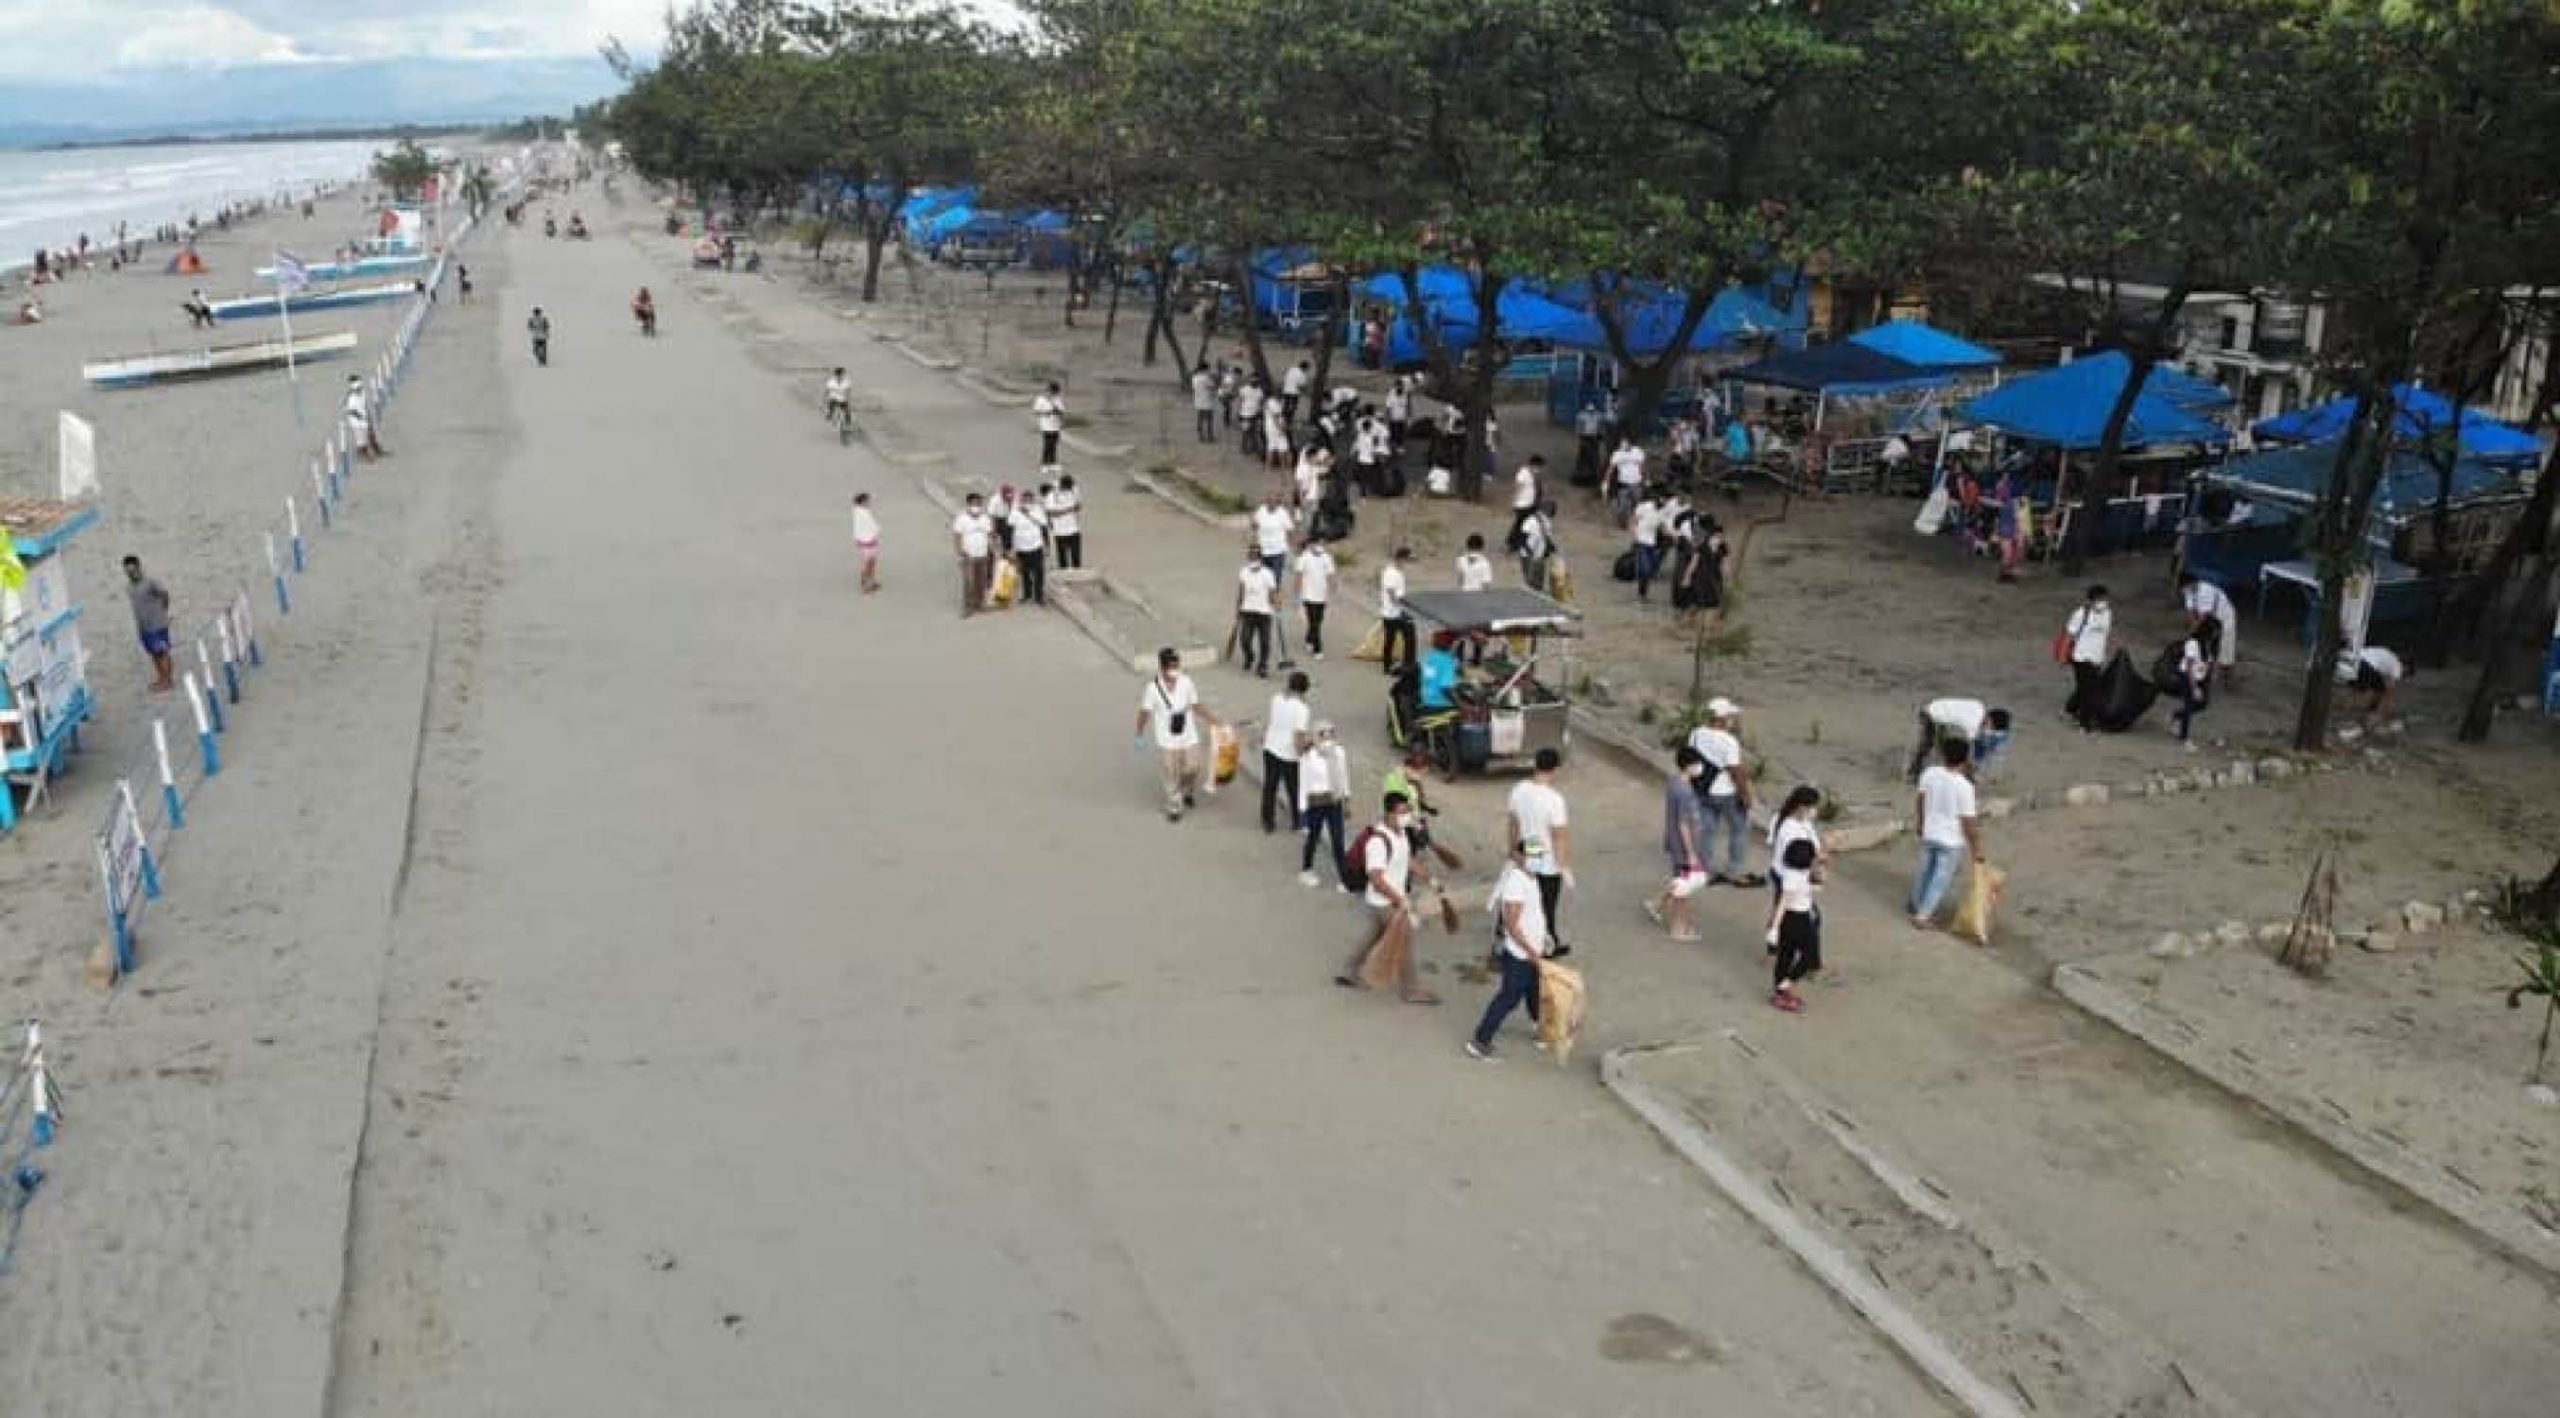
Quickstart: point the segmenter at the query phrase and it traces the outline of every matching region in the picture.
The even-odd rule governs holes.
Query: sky
[[[652,46],[662,27],[664,0],[287,0],[0,0],[0,78],[66,86],[94,82],[126,83],[174,70],[199,76],[245,66],[321,65],[333,62],[425,59],[498,61],[593,56],[604,38],[617,34],[639,49]]]

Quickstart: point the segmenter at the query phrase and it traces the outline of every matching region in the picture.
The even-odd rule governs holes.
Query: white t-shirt
[[[1552,545],[1549,523],[1543,515],[1535,515],[1524,521],[1521,530],[1521,556],[1531,560],[1536,560],[1546,556]]]
[[[1512,505],[1515,512],[1528,510],[1536,506],[1538,489],[1536,471],[1531,465],[1523,463],[1515,472]]]
[[[1515,959],[1535,960],[1547,952],[1548,933],[1542,898],[1534,878],[1517,863],[1507,863],[1489,898],[1488,909],[1494,913],[1497,933],[1502,948]],[[1517,930],[1504,927],[1502,919],[1505,906],[1518,905]],[[1525,949],[1521,943],[1524,938],[1532,944]]]
[[[1491,562],[1481,553],[1469,551],[1461,554],[1456,560],[1459,589],[1463,591],[1477,591],[1489,588],[1494,577]]]
[[[1045,513],[1027,500],[1018,504],[1009,521],[1013,550],[1017,552],[1036,552],[1044,550],[1049,525]]]
[[[1388,883],[1400,893],[1407,889],[1411,862],[1411,845],[1407,833],[1381,825],[1381,830],[1367,833],[1362,866],[1364,883],[1372,873],[1383,872]],[[1374,908],[1387,908],[1395,903],[1371,884],[1363,892],[1363,902]]]
[[[2357,675],[2360,668],[2370,666],[2389,686],[2398,683],[2405,674],[2404,664],[2395,652],[2380,646],[2368,646],[2352,653],[2342,652],[2338,667],[2338,679],[2342,682],[2351,682]]]
[[[2221,588],[2209,582],[2199,581],[2186,589],[2182,597],[2182,604],[2187,613],[2199,617],[2210,617],[2227,623],[2236,617],[2236,610]]]
[[[1779,905],[1782,913],[1812,914],[1814,907],[1815,890],[1811,871],[1779,867],[1775,873],[1779,891]]]
[[[1284,374],[1282,389],[1283,394],[1289,396],[1298,396],[1304,393],[1310,378],[1310,372],[1303,366],[1291,366]]]
[[[1321,604],[1328,600],[1331,582],[1335,574],[1335,563],[1329,552],[1312,549],[1299,554],[1294,564],[1300,600],[1304,603]]]
[[[1929,721],[1945,733],[1960,736],[1969,742],[1979,738],[1988,713],[1987,707],[1982,701],[1964,698],[1943,698],[1929,703],[1924,711]]]
[[[1304,810],[1317,795],[1330,795],[1338,800],[1348,792],[1349,772],[1347,752],[1337,743],[1328,749],[1311,746],[1301,760],[1299,780],[1299,808]]]
[[[1906,440],[1898,434],[1888,438],[1881,452],[1882,460],[1889,462],[1907,462],[1911,456],[1911,450]]]
[[[845,403],[849,401],[849,383],[846,379],[831,376],[825,383],[824,399],[830,404]]]
[[[1076,535],[1080,532],[1081,493],[1070,490],[1054,490],[1046,498],[1046,510],[1050,518],[1053,532],[1060,537]]]
[[[1282,406],[1275,402],[1266,405],[1263,411],[1265,442],[1267,447],[1276,447],[1285,451],[1288,446],[1287,429]]]
[[[953,532],[958,538],[962,556],[973,559],[992,554],[993,520],[983,513],[972,513],[964,511],[956,517],[952,525]]]
[[[1265,505],[1252,512],[1252,522],[1258,551],[1265,556],[1278,556],[1287,554],[1291,535],[1295,526],[1295,518],[1288,508]]]
[[[1032,406],[1039,431],[1043,433],[1057,433],[1063,431],[1063,401],[1045,393],[1035,398]]]
[[[2211,662],[2204,654],[2197,638],[2191,635],[2183,640],[2181,649],[2180,672],[2191,685],[2201,685],[2210,672]]]
[[[1398,566],[1391,564],[1382,569],[1380,576],[1380,615],[1382,619],[1397,619],[1405,616],[1404,599],[1407,587],[1405,575]]]
[[[1170,687],[1160,674],[1150,679],[1141,695],[1141,708],[1148,714],[1154,742],[1161,749],[1194,747],[1200,740],[1198,715],[1194,711],[1198,703],[1197,691],[1188,675],[1178,671]],[[1184,715],[1182,730],[1177,734],[1171,728],[1173,717]]]
[[[1650,547],[1658,544],[1664,513],[1659,506],[1648,500],[1637,504],[1632,513],[1630,522],[1631,534],[1636,545]]]
[[[1199,412],[1212,411],[1216,406],[1215,381],[1207,370],[1197,370],[1193,375],[1190,382],[1194,410]]]
[[[1300,752],[1296,736],[1308,729],[1311,719],[1311,709],[1301,697],[1287,692],[1273,696],[1266,713],[1266,728],[1263,743],[1264,751],[1285,762],[1297,762]]]
[[[1923,771],[1918,786],[1922,809],[1921,837],[1924,843],[1939,846],[1963,847],[1967,844],[1961,820],[1977,816],[1976,790],[1971,780],[1959,772],[1941,765],[1934,765]]]
[[[1818,858],[1822,849],[1817,824],[1810,818],[1782,814],[1772,823],[1769,838],[1773,862],[1782,862],[1788,847],[1795,841],[1804,840],[1812,842]]]
[[[1624,487],[1640,487],[1644,481],[1645,451],[1639,446],[1630,445],[1621,448],[1610,454],[1609,463],[1614,483]]]
[[[875,516],[868,507],[857,506],[852,509],[851,518],[854,540],[858,546],[877,545],[881,538],[881,528]]]
[[[1508,799],[1507,810],[1517,822],[1520,841],[1540,846],[1539,866],[1532,869],[1542,875],[1553,875],[1561,871],[1554,840],[1555,829],[1569,826],[1566,802],[1561,792],[1534,779],[1524,779],[1515,786]]]
[[[1239,611],[1267,615],[1272,613],[1274,593],[1277,587],[1277,579],[1269,569],[1258,562],[1241,568],[1239,574],[1240,593]]]
[[[1408,422],[1410,410],[1410,395],[1400,383],[1390,388],[1384,397],[1383,406],[1385,417],[1391,422]]]
[[[1251,419],[1260,417],[1266,400],[1265,390],[1258,384],[1247,384],[1239,392],[1237,398],[1237,413],[1240,418]]]
[[[1706,794],[1712,798],[1729,798],[1737,795],[1737,786],[1728,770],[1743,762],[1743,750],[1738,738],[1728,731],[1704,724],[1693,731],[1688,744],[1714,772]]]
[[[2093,606],[2085,604],[2073,612],[2065,627],[2072,638],[2072,658],[2074,662],[2097,666],[2105,664],[2112,623],[2112,606],[2102,603]]]

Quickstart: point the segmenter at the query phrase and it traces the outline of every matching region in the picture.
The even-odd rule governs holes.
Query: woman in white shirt
[[[2097,730],[2100,705],[2099,685],[2111,651],[2112,610],[2105,585],[2089,585],[2083,603],[2070,614],[2060,638],[2060,646],[2073,676],[2074,689],[2063,710],[2085,733]]]
[[[1275,469],[1288,467],[1290,461],[1291,445],[1287,412],[1289,405],[1282,402],[1266,402],[1263,413],[1262,443],[1267,467]]]
[[[858,493],[853,498],[851,519],[853,534],[859,559],[860,572],[859,587],[863,594],[875,593],[879,589],[878,568],[881,533],[880,525],[870,506],[870,495],[867,491]]]
[[[1799,981],[1822,968],[1819,913],[1815,901],[1815,867],[1819,852],[1810,840],[1798,839],[1789,844],[1777,865],[1777,898],[1773,905],[1769,929],[1774,957],[1771,1005],[1788,1013],[1801,1012],[1805,1004],[1794,988]]]
[[[2218,623],[2208,615],[2191,627],[2181,646],[2176,681],[2180,706],[2173,718],[2173,730],[2182,746],[2191,753],[2195,747],[2190,738],[2193,717],[2208,706],[2214,662],[2210,647],[2218,630]]]

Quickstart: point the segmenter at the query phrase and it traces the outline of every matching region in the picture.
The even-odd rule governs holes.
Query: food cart
[[[1389,737],[1399,749],[1421,742],[1444,774],[1528,769],[1541,749],[1568,752],[1573,639],[1578,633],[1579,612],[1547,596],[1521,587],[1468,592],[1442,591],[1410,593],[1403,601],[1426,648],[1445,638],[1454,646],[1425,653],[1452,657],[1469,642],[1483,642],[1483,662],[1447,673],[1450,661],[1442,660],[1446,690],[1426,695],[1423,682],[1434,677],[1418,670],[1400,675],[1389,703]]]
[[[0,538],[6,538],[23,572],[23,585],[9,586],[14,577],[0,570],[0,780],[0,832],[13,827],[17,814],[15,794],[23,788],[32,798],[59,769],[65,753],[78,747],[79,728],[92,712],[85,676],[86,659],[76,625],[82,606],[72,597],[60,553],[72,538],[96,521],[96,510],[82,503],[0,498]]]

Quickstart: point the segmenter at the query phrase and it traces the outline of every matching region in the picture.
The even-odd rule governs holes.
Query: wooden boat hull
[[[421,271],[432,259],[424,253],[370,256],[354,260],[311,263],[306,268],[307,277],[315,281],[375,279]],[[274,267],[260,267],[255,273],[260,281],[271,281],[276,273]]]
[[[85,363],[82,372],[88,382],[105,387],[132,387],[158,382],[215,376],[282,366],[287,358],[286,342],[278,338],[221,346],[120,357]],[[352,332],[330,332],[296,336],[290,354],[299,363],[346,354],[358,346],[358,337]]]
[[[409,281],[392,281],[356,287],[343,287],[327,290],[309,289],[292,296],[289,308],[296,313],[386,302],[415,295],[415,286]],[[273,318],[279,314],[278,296],[269,293],[209,302],[216,321],[264,318]]]

